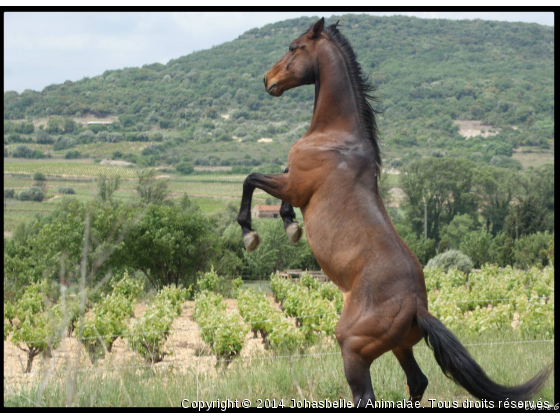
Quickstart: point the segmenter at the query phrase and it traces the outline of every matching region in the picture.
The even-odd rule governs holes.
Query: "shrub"
[[[143,317],[132,326],[131,330],[131,334],[127,341],[128,346],[144,358],[147,362],[154,363],[161,362],[167,353],[163,351],[163,347],[167,339],[171,325],[175,317],[170,302],[157,300],[146,309]]]
[[[514,240],[503,232],[499,232],[496,236],[492,241],[489,250],[490,260],[494,263],[501,267],[505,267],[509,265],[513,266],[514,262]]]
[[[191,163],[183,161],[176,165],[176,167],[177,171],[183,174],[189,174],[193,172],[194,171],[194,167]]]
[[[472,217],[466,214],[457,214],[449,224],[441,229],[441,234],[439,235],[443,238],[441,239],[446,238],[447,243],[449,243],[449,249],[458,249],[460,245],[462,239],[470,232],[476,229],[475,222]]]
[[[42,158],[45,156],[44,155],[41,151],[32,149],[24,145],[20,145],[16,146],[12,153],[12,157],[18,158],[37,159]]]
[[[96,137],[97,141],[107,142],[109,133],[106,131],[98,131]]]
[[[119,189],[120,185],[120,175],[112,176],[108,178],[108,177],[104,175],[100,175],[97,180],[98,192],[98,197],[104,202],[113,200],[111,199],[115,191]]]
[[[456,250],[452,249],[436,256],[430,260],[426,266],[426,268],[430,268],[443,267],[446,273],[450,268],[455,267],[468,275],[473,268],[473,263],[471,259],[466,255]]]
[[[226,305],[221,296],[205,291],[196,295],[195,304],[194,319],[199,325],[202,340],[211,347],[212,351],[216,354],[218,362],[222,359],[227,367],[233,357],[240,354],[248,328],[241,320],[236,310],[226,315]]]
[[[299,283],[293,283],[290,281],[272,274],[271,279],[271,287],[278,301],[282,302],[282,308],[288,316],[295,317],[297,324],[303,333],[308,344],[312,344],[322,336],[328,336],[333,334],[338,318],[336,312],[342,305],[342,300],[335,297],[335,308],[332,307],[330,301],[322,297],[322,293],[308,288]],[[307,278],[306,283],[313,286],[317,283]],[[322,289],[318,285],[317,289]]]
[[[521,236],[518,240],[514,242],[513,248],[515,265],[520,268],[526,269],[531,266],[544,267],[548,265],[551,262],[549,250],[554,247],[554,235],[546,231],[533,234]]]
[[[39,202],[43,200],[44,198],[44,193],[42,189],[36,186],[31,186],[28,190],[20,192],[18,195],[18,200],[23,201],[35,201]]]
[[[110,143],[116,143],[124,140],[124,135],[121,133],[111,132],[109,133],[108,133],[106,141],[107,141]]]
[[[460,250],[471,259],[475,268],[479,268],[486,263],[490,261],[490,248],[492,241],[492,235],[483,228],[476,231],[469,232],[465,235],[460,244]]]
[[[65,153],[65,159],[77,159],[81,157],[81,155],[79,151],[75,150],[70,150]]]
[[[33,283],[27,287],[21,298],[14,304],[6,303],[4,307],[4,318],[8,320],[9,324],[4,324],[5,335],[11,331],[12,333],[11,341],[18,347],[23,344],[27,347],[22,349],[27,353],[27,366],[25,372],[30,373],[33,360],[37,355],[41,353],[45,356],[50,356],[52,349],[56,347],[60,342],[61,337],[57,330],[59,325],[60,320],[54,314],[47,312],[47,301],[48,285],[46,279],[40,283]]]
[[[96,138],[94,133],[90,130],[86,130],[78,135],[78,141],[83,144],[85,143],[89,143],[94,142]]]
[[[231,280],[226,277],[217,275],[212,266],[210,273],[209,271],[200,276],[197,280],[196,286],[198,291],[207,291],[222,295],[227,298],[237,297],[238,292],[243,284],[242,278]]]
[[[496,155],[491,159],[490,163],[491,165],[496,166],[502,168],[517,170],[522,170],[522,163],[517,160],[506,156],[500,155]]]
[[[106,296],[102,295],[101,302],[95,305],[92,310],[92,313],[87,315],[84,319],[78,319],[75,323],[74,334],[78,336],[86,349],[92,363],[105,356],[106,352],[110,352],[114,342],[118,337],[126,332],[127,319],[133,315],[133,301],[122,294],[118,293],[112,293]]]
[[[71,137],[67,136],[63,136],[65,137],[61,137],[54,143],[53,148],[53,150],[57,151],[67,149],[74,147],[77,143],[75,139]]]
[[[59,187],[58,190],[59,193],[64,194],[71,194],[71,195],[75,194],[75,190],[71,187]]]
[[[415,237],[409,237],[405,242],[418,259],[421,264],[425,264],[432,258],[436,255],[436,242],[434,238],[427,239]]]
[[[156,363],[162,360],[167,353],[163,349],[165,343],[170,332],[170,329],[174,319],[182,313],[182,303],[190,297],[191,290],[173,286],[165,287],[158,292],[153,302],[147,309],[142,318],[132,325],[130,337],[127,341],[128,346],[140,355],[147,361],[152,363]],[[132,280],[126,272],[124,278],[118,283],[121,293],[125,292],[137,295],[141,292],[141,282]]]
[[[10,133],[7,137],[8,141],[10,144],[15,143],[32,143],[33,139],[29,137],[21,136],[20,134],[14,133]]]
[[[39,144],[50,144],[54,143],[54,141],[53,137],[46,132],[42,130],[38,129],[36,132],[36,142]]]
[[[7,198],[14,198],[14,189],[4,189],[4,197]]]
[[[38,172],[34,174],[33,179],[36,181],[46,181],[46,178],[44,174]]]

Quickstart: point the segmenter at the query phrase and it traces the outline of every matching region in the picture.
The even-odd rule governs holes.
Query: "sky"
[[[170,60],[235,39],[247,30],[282,20],[305,16],[323,16],[327,18],[333,14],[342,15],[343,11],[322,13],[319,8],[317,12],[118,12],[82,12],[78,13],[62,12],[8,12],[4,14],[4,91],[14,90],[21,93],[25,89],[41,90],[48,85],[62,83],[67,80],[77,81],[85,77],[93,77],[109,70],[140,66],[157,62],[165,64]],[[368,14],[380,16],[399,14],[434,19],[478,19],[536,23],[550,26],[554,26],[554,14],[550,12],[372,12]]]

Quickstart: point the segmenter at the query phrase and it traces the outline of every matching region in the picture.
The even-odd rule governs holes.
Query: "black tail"
[[[507,399],[517,401],[526,401],[538,392],[551,373],[551,366],[549,365],[533,378],[522,385],[510,387],[500,385],[492,381],[472,358],[466,349],[454,335],[441,322],[426,311],[422,311],[416,315],[419,326],[429,347],[433,349],[435,358],[445,375],[466,389],[470,394],[479,399],[485,399],[489,401],[502,401]]]

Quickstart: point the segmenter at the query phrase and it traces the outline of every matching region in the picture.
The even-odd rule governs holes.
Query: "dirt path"
[[[64,195],[61,194],[55,194],[54,196],[44,201],[46,202],[50,202]]]

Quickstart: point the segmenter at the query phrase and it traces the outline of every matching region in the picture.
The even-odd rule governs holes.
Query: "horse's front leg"
[[[241,205],[237,220],[242,229],[243,241],[248,252],[254,251],[258,246],[260,242],[257,232],[252,229],[251,222],[251,208],[252,196],[255,188],[259,188],[276,198],[280,199],[286,203],[290,202],[290,192],[288,186],[288,175],[286,171],[284,174],[251,174],[244,180]],[[283,204],[284,212],[281,208],[281,212],[286,228],[286,221],[288,221],[288,227],[295,223],[293,219],[295,215],[294,211]]]

